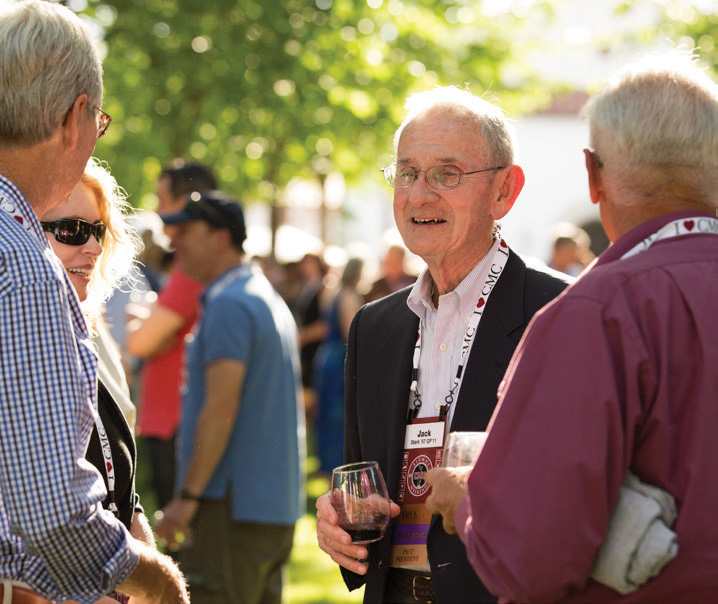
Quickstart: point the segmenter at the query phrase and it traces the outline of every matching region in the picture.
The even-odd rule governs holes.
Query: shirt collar
[[[658,231],[664,226],[672,221],[693,216],[701,216],[716,217],[709,212],[685,210],[666,214],[647,221],[637,226],[621,237],[599,256],[593,266],[598,266],[618,260],[635,246],[652,234]]]
[[[492,260],[499,245],[498,239],[486,254],[452,292],[445,294],[441,298],[445,296],[458,296],[460,309],[460,316],[469,318],[473,312],[490,267]],[[407,306],[417,315],[421,321],[425,320],[426,312],[435,310],[431,295],[434,284],[427,267],[421,273],[414,284],[407,300]]]
[[[433,287],[433,281],[429,272],[428,268],[424,268],[412,287],[411,291],[407,300],[407,304],[412,311],[418,316],[421,321],[424,321],[426,311],[434,308],[431,298],[431,294]]]
[[[39,218],[23,194],[12,181],[0,174],[0,209],[14,218],[15,222],[21,226],[23,230],[34,234],[43,247],[49,247],[49,243],[43,233]]]
[[[240,263],[226,270],[219,275],[207,285],[200,295],[200,300],[203,305],[220,293],[236,278],[249,276],[253,270],[251,264]]]

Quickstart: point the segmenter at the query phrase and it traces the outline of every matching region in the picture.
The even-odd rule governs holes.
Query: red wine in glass
[[[352,544],[364,544],[376,541],[382,538],[386,529],[386,525],[382,524],[361,524],[357,525],[351,525],[345,526],[339,525],[350,535]]]
[[[335,468],[332,474],[332,504],[339,517],[338,525],[350,535],[353,544],[364,544],[376,541],[383,537],[389,521],[390,504],[384,479],[377,462],[359,462]]]

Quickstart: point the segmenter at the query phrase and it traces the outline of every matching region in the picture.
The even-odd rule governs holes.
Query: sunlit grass
[[[315,503],[317,498],[328,490],[330,481],[326,478],[311,474],[316,466],[316,459],[311,457],[308,461],[309,478],[307,482],[307,513],[297,524],[289,569],[289,583],[284,600],[289,604],[340,604],[362,602],[364,588],[349,592],[343,581],[338,566],[318,547],[316,535]]]
[[[285,601],[289,604],[297,604],[354,603],[362,601],[363,593],[363,588],[350,593],[344,584],[337,565],[323,552],[318,548],[315,530],[315,518],[307,514],[297,525],[289,570],[289,584],[285,594]]]

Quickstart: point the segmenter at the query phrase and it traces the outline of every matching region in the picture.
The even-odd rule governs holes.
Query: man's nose
[[[437,196],[437,190],[429,184],[426,172],[419,172],[416,176],[414,181],[409,189],[409,198],[412,203],[423,203],[435,200]]]

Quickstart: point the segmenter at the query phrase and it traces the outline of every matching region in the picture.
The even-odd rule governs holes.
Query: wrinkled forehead
[[[482,134],[480,124],[466,116],[436,110],[432,110],[418,116],[405,125],[400,135],[396,151],[396,160],[400,163],[409,163],[424,159],[441,163],[455,163],[460,160],[469,161],[488,157],[488,146]]]

